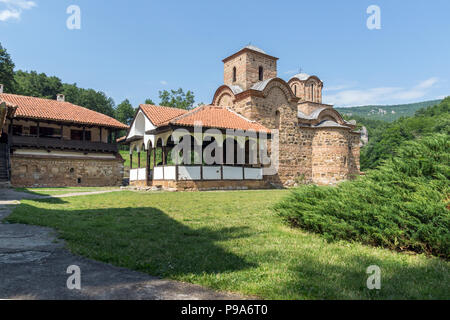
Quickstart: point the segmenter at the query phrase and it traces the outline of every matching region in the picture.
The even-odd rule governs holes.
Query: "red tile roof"
[[[183,126],[193,126],[200,122],[203,127],[212,128],[230,129],[239,130],[244,130],[246,131],[251,130],[259,132],[265,132],[270,133],[269,129],[258,123],[250,120],[227,108],[209,105],[196,108],[187,113],[169,121],[169,124]]]
[[[4,102],[8,105],[18,107],[15,114],[15,118],[23,118],[41,120],[49,120],[89,125],[94,125],[112,128],[123,129],[127,129],[128,126],[108,116],[68,102],[62,102],[53,100],[9,94],[0,94],[0,102]]]
[[[141,104],[140,107],[144,113],[154,125],[158,127],[172,119],[173,119],[188,112],[187,110],[162,106],[158,106],[145,104]]]

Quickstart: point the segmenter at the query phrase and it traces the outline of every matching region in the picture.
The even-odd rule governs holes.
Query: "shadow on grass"
[[[387,257],[382,258],[366,255],[360,255],[355,253],[355,255],[346,257],[345,262],[339,261],[325,261],[316,257],[306,256],[295,266],[289,269],[295,275],[294,279],[284,284],[288,291],[304,292],[306,298],[315,299],[319,297],[323,299],[399,299],[450,299],[448,266],[445,261],[435,258],[426,259],[424,263],[415,265],[411,263],[402,263],[395,259]],[[381,273],[381,290],[368,290],[367,281],[370,275],[366,273],[368,267],[373,265],[380,267]]]
[[[247,262],[242,258],[225,250],[218,243],[222,241],[250,236],[246,227],[220,228],[195,228],[195,223],[189,226],[176,221],[160,210],[152,207],[92,209],[86,210],[62,210],[46,208],[39,208],[23,202],[7,220],[11,223],[21,223],[37,225],[55,228],[66,242],[72,252],[89,258],[148,273],[155,276],[172,277],[183,275],[214,274],[250,268],[256,265]],[[37,200],[49,206],[55,202],[59,203],[60,199]]]

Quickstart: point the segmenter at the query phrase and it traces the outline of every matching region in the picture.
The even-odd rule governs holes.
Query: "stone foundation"
[[[268,189],[272,187],[267,181],[259,180],[217,180],[189,181],[185,180],[181,181],[167,180],[156,180],[154,181],[149,181],[148,184],[144,181],[135,181],[130,183],[130,185],[138,187],[159,187],[163,189],[174,189],[178,191],[201,191],[224,190],[239,190],[262,189]]]
[[[36,156],[14,155],[11,156],[11,184],[15,187],[77,187],[75,186],[88,187],[119,186],[122,185],[123,175],[123,160],[119,154],[113,159],[72,158],[64,157],[52,157]]]

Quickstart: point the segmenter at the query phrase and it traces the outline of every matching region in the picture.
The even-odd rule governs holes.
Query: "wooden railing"
[[[37,137],[17,136],[12,136],[11,146],[12,148],[17,147],[26,147],[48,149],[72,150],[81,151],[111,152],[118,152],[118,148],[116,144],[111,144],[100,142],[69,140],[46,138]]]

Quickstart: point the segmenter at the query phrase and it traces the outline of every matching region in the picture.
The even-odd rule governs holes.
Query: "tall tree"
[[[119,121],[125,124],[130,125],[132,120],[133,120],[135,114],[135,110],[131,104],[128,99],[126,99],[116,107],[116,114],[115,118]]]
[[[14,68],[15,66],[10,56],[6,50],[2,46],[0,42],[0,84],[3,84],[5,87],[5,92],[10,92],[8,93],[14,92],[15,85],[14,72]]]
[[[185,109],[192,109],[194,102],[195,98],[193,92],[189,91],[188,90],[185,94],[182,88],[177,89],[179,90],[170,90],[170,92],[166,90],[159,92],[159,96],[161,100],[160,105],[165,106],[176,108]]]
[[[62,92],[63,88],[62,82],[59,78],[55,77],[50,77],[43,73],[38,74],[36,71],[27,72],[19,70],[15,73],[16,88],[14,93],[22,95],[44,98],[51,99],[55,99],[57,95]]]

